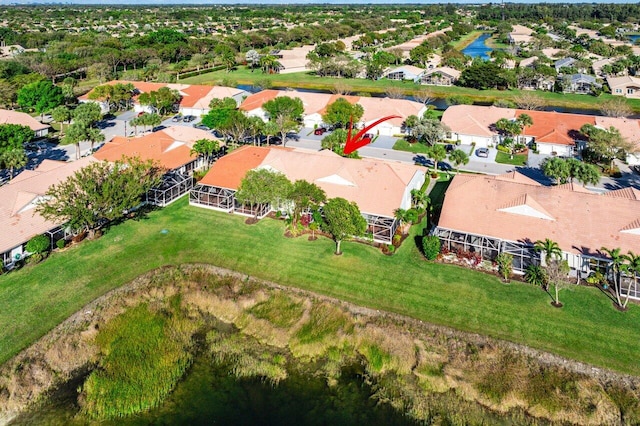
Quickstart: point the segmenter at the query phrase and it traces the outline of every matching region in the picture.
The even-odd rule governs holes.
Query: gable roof
[[[425,70],[423,75],[431,75],[437,73],[444,74],[449,76],[455,79],[457,79],[461,76],[461,72],[453,68],[449,67],[440,67],[436,68]]]
[[[531,185],[513,180],[501,180],[496,177],[477,175],[457,175],[447,190],[438,226],[444,228],[518,242],[532,242],[549,238],[557,242],[563,251],[572,253],[597,254],[601,247],[619,247],[624,251],[640,251],[640,235],[633,234],[640,225],[640,199],[614,196],[611,192],[605,195],[587,192],[582,189],[576,190],[568,186],[547,187],[540,185]],[[636,190],[624,190],[638,195]],[[456,183],[462,176],[463,184]]]
[[[103,145],[94,155],[99,160],[104,160],[113,162],[119,160],[123,157],[138,157],[142,160],[155,160],[163,167],[169,170],[177,168],[189,163],[195,159],[196,155],[191,153],[194,142],[200,139],[215,139],[209,132],[184,126],[173,126],[166,129],[141,136],[132,138],[120,137],[115,137],[109,142]]]
[[[10,110],[0,109],[0,125],[5,124],[15,124],[19,125],[28,126],[35,132],[49,128],[50,126],[39,122],[28,114],[21,112]]]
[[[268,168],[280,171],[292,181],[303,179],[316,184],[326,192],[328,198],[340,197],[356,202],[363,213],[393,217],[395,209],[400,208],[406,188],[417,173],[424,173],[421,167],[393,162],[371,159],[358,160],[341,157],[330,151],[312,151],[286,148],[245,146],[222,158],[212,165],[210,170],[200,183],[230,189],[237,189],[242,179],[250,169]]]
[[[35,211],[35,202],[46,193],[49,187],[62,181],[83,167],[95,161],[95,157],[89,156],[73,162],[65,162],[46,160],[34,170],[26,170],[21,173],[9,183],[0,187],[0,253],[10,250],[27,241],[34,236],[45,232],[61,224],[61,222],[47,221]]]
[[[488,107],[484,106],[470,105],[454,105],[449,107],[445,110],[441,120],[443,124],[447,125],[453,132],[461,134],[489,137],[498,134],[490,128],[500,119],[505,118],[510,119],[515,118],[516,110],[509,108],[500,108],[493,106]]]
[[[527,114],[532,118],[533,124],[524,128],[524,134],[535,137],[536,143],[542,143],[568,145],[574,145],[576,140],[584,140],[579,131],[584,124],[596,124],[595,117],[590,115],[585,115],[543,111],[521,110],[516,110],[516,117],[522,114]]]
[[[616,88],[636,87],[640,87],[640,78],[635,77],[626,75],[628,76],[612,77],[614,76],[606,76],[607,83],[612,90]]]

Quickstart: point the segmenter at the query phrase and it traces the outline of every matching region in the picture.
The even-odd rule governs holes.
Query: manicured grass
[[[527,154],[516,154],[511,158],[510,154],[505,153],[498,150],[495,161],[498,163],[514,165],[518,166],[522,166],[526,165],[527,161]]]
[[[428,150],[428,146],[421,143],[410,143],[403,139],[398,139],[392,148],[395,150],[410,152],[418,154],[426,154]]]
[[[480,90],[455,86],[422,86],[411,82],[393,81],[382,79],[375,81],[364,79],[340,79],[324,77],[318,77],[309,72],[305,72],[285,74],[264,74],[257,71],[253,73],[245,67],[241,67],[229,73],[225,71],[218,71],[180,80],[186,84],[219,84],[224,78],[235,80],[238,84],[251,85],[260,80],[269,80],[276,87],[298,88],[322,90],[331,90],[337,83],[349,87],[352,92],[384,93],[388,87],[398,87],[404,89],[405,95],[410,95],[418,90],[426,88],[432,92],[435,97],[442,98],[453,96],[466,96],[472,98],[475,102],[492,103],[499,99],[512,100],[523,92],[519,90]],[[543,98],[548,105],[557,107],[591,109],[598,110],[602,102],[614,98],[611,94],[603,94],[598,97],[584,95],[537,91],[535,94]],[[636,112],[640,112],[640,100],[632,99],[625,100]]]
[[[44,262],[0,277],[0,363],[30,344],[88,302],[108,291],[128,282],[145,272],[163,265],[196,262],[208,263],[240,271],[245,274],[321,293],[373,308],[404,314],[425,321],[521,343],[593,364],[633,374],[640,374],[640,365],[637,361],[640,346],[637,331],[640,320],[640,308],[634,305],[625,314],[615,310],[608,298],[595,288],[575,287],[561,292],[562,309],[552,308],[548,295],[539,289],[520,283],[503,284],[496,277],[453,266],[426,262],[412,243],[421,229],[414,227],[411,235],[393,256],[383,256],[378,249],[358,243],[344,243],[342,256],[334,256],[335,244],[329,239],[285,238],[283,222],[265,219],[254,225],[246,225],[242,217],[189,206],[185,197],[164,209],[150,214],[148,218],[124,223],[112,229],[97,241],[87,241],[62,253],[56,253]]]

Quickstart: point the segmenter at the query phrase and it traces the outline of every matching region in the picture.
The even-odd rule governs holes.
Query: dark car
[[[193,121],[197,118],[195,116],[191,115],[187,115],[183,117],[183,121],[188,123]]]
[[[445,147],[446,152],[449,153],[453,152],[455,150],[455,146],[452,144],[447,144]]]
[[[481,147],[476,150],[476,156],[481,157],[488,158],[489,154],[489,149],[487,148]]]
[[[172,117],[172,122],[179,122],[183,120],[183,116],[181,115],[174,115],[176,116]]]
[[[199,124],[194,124],[193,127],[197,129],[208,131],[211,130],[208,127],[202,124],[198,123]]]
[[[319,127],[314,130],[314,135],[322,135],[328,130],[324,127]]]

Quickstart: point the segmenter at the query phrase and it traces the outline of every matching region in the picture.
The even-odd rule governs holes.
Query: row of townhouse
[[[7,124],[15,124],[30,127],[34,132],[35,138],[42,138],[47,136],[50,126],[42,123],[26,113],[10,110],[0,109],[0,125]]]
[[[495,127],[496,122],[503,118],[513,120],[522,114],[528,114],[532,119],[533,125],[525,127],[520,139],[525,143],[535,143],[539,153],[549,155],[572,156],[580,152],[586,145],[586,138],[579,132],[584,123],[607,129],[615,126],[628,141],[640,147],[640,121],[636,119],[621,118],[542,111],[524,110],[491,106],[457,105],[446,109],[442,118],[442,123],[449,127],[450,131],[449,139],[465,144],[474,144],[479,147],[485,147],[498,144],[502,137]],[[627,156],[627,163],[632,164],[640,164],[640,154],[631,151]]]
[[[267,102],[278,97],[285,96],[293,98],[298,98],[302,101],[304,109],[303,118],[303,126],[307,128],[313,128],[323,123],[323,116],[326,112],[328,106],[335,102],[338,98],[343,98],[352,104],[358,104],[362,106],[364,113],[358,125],[359,127],[369,125],[383,117],[395,115],[400,117],[386,121],[374,127],[370,132],[381,135],[391,136],[403,133],[403,124],[406,118],[411,115],[421,116],[426,112],[427,108],[424,104],[404,99],[398,99],[315,93],[298,91],[264,90],[246,98],[240,105],[240,109],[246,112],[248,116],[255,116],[267,121],[268,113],[261,107]]]
[[[614,190],[602,194],[594,193],[575,183],[547,187],[515,171],[504,175],[494,176],[460,174],[455,176],[447,190],[438,225],[431,230],[431,234],[438,236],[444,249],[456,252],[472,252],[480,254],[485,260],[494,260],[499,253],[510,253],[513,257],[514,272],[524,273],[528,265],[544,263],[544,254],[534,251],[534,242],[548,238],[556,242],[562,250],[562,259],[567,261],[574,277],[582,279],[597,271],[606,274],[610,260],[602,248],[620,248],[622,253],[640,252],[640,190],[631,187]],[[640,300],[640,291],[634,286],[631,277],[626,277],[623,283],[623,290],[636,300]]]
[[[210,110],[209,105],[213,99],[232,98],[237,101],[238,106],[250,93],[242,89],[222,86],[195,85],[172,83],[161,83],[134,81],[113,80],[104,84],[110,85],[123,84],[132,84],[134,88],[133,107],[136,112],[154,112],[152,107],[148,105],[143,105],[139,103],[139,96],[144,93],[150,93],[164,87],[177,91],[180,96],[180,100],[175,107],[175,111],[185,115],[190,115],[199,116],[207,114]],[[97,102],[100,106],[103,113],[107,113],[110,107],[106,101],[95,100],[91,100],[91,91],[79,97],[79,102]]]
[[[107,161],[114,162],[124,157],[138,157],[143,160],[153,160],[166,170],[162,183],[148,192],[143,202],[164,206],[186,194],[194,186],[193,171],[210,165],[208,160],[193,153],[191,149],[198,139],[213,138],[209,132],[185,126],[174,126],[136,138],[117,137],[105,144],[93,155],[71,162],[44,160],[33,170],[25,170],[8,183],[0,188],[0,259],[5,266],[9,266],[26,256],[25,245],[33,237],[40,234],[48,235],[53,249],[58,239],[70,237],[70,230],[61,222],[45,220],[34,208],[42,200],[50,186],[65,180],[80,169],[96,161]],[[224,141],[219,141],[220,145],[224,147]]]

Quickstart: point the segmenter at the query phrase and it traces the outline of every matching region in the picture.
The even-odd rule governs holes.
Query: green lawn
[[[283,222],[266,219],[255,225],[246,225],[242,217],[189,206],[184,198],[164,209],[151,213],[148,218],[124,223],[112,229],[98,240],[85,242],[64,252],[55,254],[41,264],[0,277],[0,364],[30,344],[88,302],[156,267],[193,262],[204,262],[236,270],[249,275],[321,293],[373,308],[405,314],[421,320],[521,343],[583,361],[633,374],[640,374],[638,327],[640,323],[640,308],[634,305],[625,313],[616,312],[609,300],[596,289],[580,287],[561,292],[562,309],[553,308],[547,295],[539,289],[516,283],[504,285],[496,277],[457,267],[425,262],[409,238],[394,256],[383,256],[378,249],[358,243],[344,243],[342,256],[334,256],[334,243],[324,238],[311,242],[305,237],[283,238]],[[422,231],[414,226],[414,234]]]
[[[395,150],[410,152],[418,154],[426,154],[428,150],[428,146],[424,144],[420,143],[410,143],[403,139],[398,139],[392,148]]]
[[[526,165],[528,156],[525,154],[516,154],[511,158],[510,154],[499,151],[498,150],[495,161],[502,164],[508,164],[518,166],[522,166]]]
[[[251,85],[260,80],[269,80],[274,87],[298,88],[322,90],[331,90],[337,83],[349,87],[352,92],[384,93],[388,87],[398,87],[404,89],[406,95],[410,95],[420,89],[428,88],[435,97],[442,98],[453,96],[467,96],[478,102],[491,103],[499,99],[513,100],[513,98],[521,94],[521,90],[482,90],[453,86],[422,86],[411,82],[393,81],[382,79],[375,81],[364,79],[340,79],[325,77],[318,77],[310,73],[305,72],[285,74],[265,74],[257,70],[252,73],[250,69],[242,66],[229,73],[223,70],[183,79],[180,83],[191,84],[220,84],[223,79],[232,79],[238,84]],[[568,94],[537,91],[536,94],[544,99],[548,105],[571,108],[593,109],[597,110],[602,102],[614,97],[608,94],[603,94],[598,97],[588,95]],[[627,100],[628,104],[637,112],[640,112],[640,100]]]

